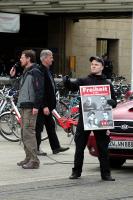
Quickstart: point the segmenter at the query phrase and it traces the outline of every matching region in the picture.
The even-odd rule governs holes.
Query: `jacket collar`
[[[36,63],[31,63],[33,64],[29,67],[24,69],[23,74],[25,74],[25,73],[30,71],[31,69],[36,68],[37,63],[36,65]]]
[[[89,77],[97,79],[106,79],[106,77],[103,73],[102,75],[91,74],[87,76],[89,76]]]

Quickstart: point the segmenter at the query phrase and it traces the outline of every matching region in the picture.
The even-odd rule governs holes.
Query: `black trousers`
[[[75,137],[75,141],[76,147],[74,159],[74,165],[73,172],[78,173],[76,174],[81,175],[82,171],[83,162],[84,158],[84,151],[87,144],[89,135],[90,135],[91,131],[84,131],[83,126],[83,124],[82,115],[80,115],[79,121],[76,132]],[[101,177],[109,176],[110,174],[109,153],[108,155],[108,145],[110,140],[108,135],[106,134],[106,130],[95,130],[94,132],[93,130],[95,137],[97,146],[99,153],[99,154],[98,158],[100,163],[100,167]]]
[[[60,148],[60,144],[55,130],[55,123],[52,116],[52,113],[49,114],[51,115],[47,115],[49,116],[43,114],[43,110],[39,110],[36,122],[36,129],[35,127],[36,133],[37,145],[38,151],[41,143],[41,134],[43,130],[44,124],[47,132],[47,133],[50,145],[52,150],[54,150]]]

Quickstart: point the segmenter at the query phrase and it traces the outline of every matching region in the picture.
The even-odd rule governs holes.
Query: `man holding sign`
[[[84,78],[80,78],[73,82],[71,82],[68,76],[63,77],[64,84],[69,90],[74,91],[79,90],[81,85],[82,86],[91,86],[97,85],[95,86],[102,85],[110,85],[111,97],[111,99],[108,99],[108,104],[113,107],[116,107],[117,104],[113,87],[110,82],[107,81],[105,77],[102,73],[104,66],[104,62],[102,58],[95,56],[97,57],[92,57],[90,58],[91,66],[91,74]],[[75,152],[74,161],[74,168],[72,169],[72,173],[70,177],[68,178],[72,179],[76,179],[80,177],[81,176],[84,157],[84,150],[87,144],[88,138],[91,132],[91,130],[84,130],[83,116],[83,112],[81,107],[81,103],[80,101],[79,110],[80,114],[76,132],[75,137],[76,148]],[[105,129],[101,129],[96,130],[93,130],[96,140],[96,142],[99,154],[98,158],[100,163],[100,165],[101,179],[105,181],[115,181],[115,179],[111,177],[111,176],[108,151],[108,145],[110,140],[108,135],[106,134],[107,130]]]

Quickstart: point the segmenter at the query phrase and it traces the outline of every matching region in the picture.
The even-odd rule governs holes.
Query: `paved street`
[[[125,164],[121,170],[112,170],[112,176],[116,178],[116,182],[104,182],[100,180],[99,166],[97,158],[88,155],[88,151],[86,148],[85,155],[85,159],[82,177],[77,180],[69,180],[68,178],[71,173],[71,169],[73,165],[74,144],[72,143],[70,146],[70,150],[53,156],[47,140],[42,143],[42,149],[48,153],[48,157],[40,157],[41,164],[39,169],[35,170],[25,170],[15,164],[24,158],[24,154],[22,144],[16,143],[12,143],[7,141],[0,136],[0,152],[1,156],[0,175],[0,200],[41,200],[69,200],[67,199],[76,200],[86,200],[90,199],[99,200],[133,200],[133,188],[132,184],[133,176],[133,161],[129,161]],[[70,142],[71,138],[67,137],[65,132],[58,128],[58,135],[60,139],[62,146],[68,146]]]

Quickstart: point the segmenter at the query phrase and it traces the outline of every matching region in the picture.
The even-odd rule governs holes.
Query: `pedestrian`
[[[40,150],[41,138],[41,134],[43,130],[44,125],[45,125],[49,141],[53,154],[56,154],[60,152],[63,152],[69,149],[68,147],[61,147],[55,129],[55,123],[52,116],[52,110],[56,108],[56,97],[55,93],[56,93],[55,83],[50,71],[50,66],[52,65],[53,59],[53,55],[52,51],[48,50],[42,50],[40,54],[40,58],[41,62],[40,71],[42,72],[44,79],[44,89],[45,93],[43,101],[43,108],[39,109],[39,110],[36,123],[36,137],[37,141],[38,155],[46,155],[46,153]]]
[[[43,85],[41,72],[37,69],[35,62],[36,62],[36,55],[34,51],[32,50],[24,50],[21,55],[20,62],[22,67],[24,68],[23,73],[20,80],[20,84],[18,100],[17,104],[20,109],[21,109],[22,125],[22,141],[24,146],[25,156],[26,154],[25,159],[17,163],[18,166],[22,166],[22,168],[27,169],[35,169],[39,168],[40,161],[39,160],[37,156],[37,144],[35,132],[35,127],[38,110],[42,104],[42,100],[44,95],[43,92]],[[12,68],[10,72],[10,76],[15,76],[16,70],[15,68]]]
[[[103,85],[110,84],[111,90],[111,98],[113,98],[109,100],[109,104],[114,107],[117,105],[116,100],[114,92],[113,87],[110,82],[106,80],[105,76],[101,73],[104,67],[104,62],[102,58],[95,56],[90,58],[91,66],[91,74],[84,78],[80,78],[73,82],[72,83],[68,76],[63,77],[64,84],[68,89],[73,91],[78,90],[80,86],[95,85]],[[79,110],[79,118],[75,136],[75,142],[76,146],[74,160],[74,167],[73,167],[71,176],[68,178],[72,179],[76,179],[80,177],[82,172],[83,163],[84,157],[84,151],[88,141],[88,138],[91,132],[91,130],[84,131],[83,120],[82,110],[81,106],[81,102],[80,101]],[[115,179],[111,177],[110,166],[109,161],[108,146],[110,139],[109,141],[109,136],[106,134],[107,130],[93,130],[95,137],[98,150],[99,154],[98,158],[100,163],[100,165],[101,179],[107,181],[114,181]]]
[[[106,77],[107,79],[111,79],[112,78],[113,70],[113,66],[112,62],[109,58],[107,53],[105,53],[102,57],[104,61],[104,66],[103,73]]]

